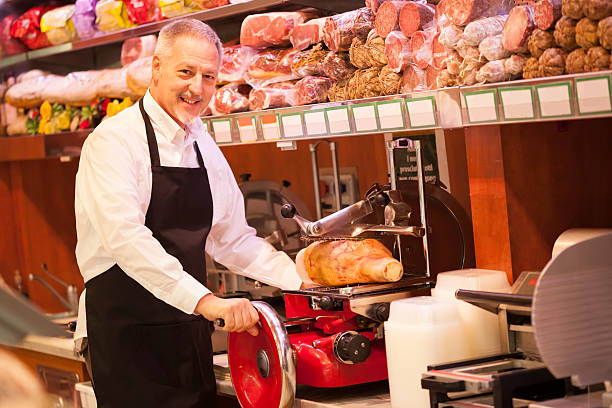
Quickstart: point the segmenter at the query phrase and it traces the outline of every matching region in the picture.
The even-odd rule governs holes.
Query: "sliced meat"
[[[435,34],[435,30],[429,30],[427,31],[417,31],[411,36],[410,43],[413,61],[420,69],[426,69],[432,62],[432,44]]]
[[[304,105],[312,103],[322,103],[328,101],[328,93],[334,82],[331,78],[309,76],[300,80],[295,84],[294,91],[295,105]]]
[[[463,34],[463,38],[469,46],[478,46],[485,38],[501,34],[506,20],[508,16],[506,15],[499,16],[487,17],[469,23],[465,28]]]
[[[426,30],[433,27],[435,10],[433,6],[416,2],[406,2],[402,7],[399,16],[399,25],[400,29],[406,36],[410,36],[415,32],[419,30]]]
[[[535,24],[533,18],[533,8],[529,6],[515,6],[510,12],[503,29],[502,33],[503,45],[506,50],[513,52],[525,52],[526,50],[528,38],[535,27]]]
[[[313,19],[301,24],[296,25],[293,29],[290,35],[290,41],[293,47],[298,50],[303,50],[314,44],[316,44],[322,41],[323,26],[325,22],[326,18],[320,18],[316,19]]]
[[[562,13],[562,0],[538,0],[534,7],[534,17],[535,23],[537,27],[543,30],[547,30],[552,27],[553,27],[557,20],[561,17]]]
[[[385,41],[385,52],[390,68],[395,72],[403,71],[413,61],[410,40],[400,31],[392,31],[387,37]]]
[[[384,38],[392,31],[399,30],[399,18],[400,12],[403,6],[409,3],[402,1],[389,0],[381,4],[376,13],[375,22],[375,29],[380,36]]]
[[[249,66],[251,58],[258,52],[255,48],[239,45],[224,47],[223,52],[222,63],[219,70],[217,81],[219,83],[240,82],[244,81],[244,75]]]
[[[272,46],[286,46],[290,45],[290,35],[293,29],[296,25],[301,24],[313,17],[313,14],[302,12],[271,12],[261,14],[249,15],[243,21],[240,33],[240,44],[246,46],[261,48]]]
[[[451,22],[456,25],[465,25],[479,18],[484,17],[507,14],[515,3],[511,0],[455,0],[448,5],[445,10]]]
[[[323,30],[323,39],[326,46],[333,51],[348,51],[352,42],[353,38],[358,37],[364,41],[374,25],[375,15],[369,8],[365,7],[359,9],[336,15],[326,18]]]

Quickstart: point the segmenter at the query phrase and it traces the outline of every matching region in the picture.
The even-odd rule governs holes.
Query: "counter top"
[[[333,408],[340,407],[363,408],[391,408],[388,384],[385,380],[381,382],[331,389],[318,388],[300,385],[298,385],[294,408]],[[217,378],[217,393],[234,396],[235,394],[229,374],[229,369],[227,361],[227,354],[214,355],[215,374]]]
[[[23,340],[21,344],[14,346],[16,347],[24,349],[52,355],[65,358],[85,362],[84,358],[76,354],[74,350],[74,340],[70,338],[48,337],[32,335],[28,335]]]

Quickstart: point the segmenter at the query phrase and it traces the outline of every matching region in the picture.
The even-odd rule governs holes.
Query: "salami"
[[[442,45],[449,49],[455,49],[458,43],[463,37],[463,29],[454,25],[450,25],[442,29],[440,32],[439,40]]]
[[[576,41],[577,45],[578,45],[586,50],[599,45],[599,39],[597,35],[597,22],[585,17],[579,21],[576,25]]]
[[[350,64],[349,55],[346,53],[330,51],[326,56],[322,63],[322,67],[323,75],[335,80],[342,80],[347,79],[355,72],[355,68]]]
[[[281,82],[258,89],[252,89],[249,95],[249,107],[251,111],[278,108],[292,106],[294,102],[294,98],[293,94],[294,90],[294,84],[291,82]]]
[[[566,59],[566,72],[569,74],[574,74],[587,72],[586,63],[586,53],[584,49],[579,48],[569,53]]]
[[[432,46],[433,38],[435,35],[435,31],[431,30],[426,31],[418,31],[414,33],[410,39],[410,45],[412,53],[413,62],[421,69],[426,69],[432,62]]]
[[[228,114],[237,112],[248,111],[249,109],[249,99],[248,97],[251,87],[245,84],[241,84],[231,83],[216,90],[214,97],[214,109],[221,114]]]
[[[365,0],[366,7],[368,7],[373,13],[377,13],[377,12],[379,8],[386,0]]]
[[[138,59],[154,55],[157,40],[155,35],[148,35],[146,36],[131,38],[124,41],[121,48],[121,62],[122,66],[126,66]]]
[[[479,18],[484,17],[507,14],[515,3],[513,1],[505,0],[456,0],[447,6],[445,11],[452,23],[456,25],[465,25]]]
[[[402,79],[401,74],[397,73],[390,69],[388,65],[382,67],[379,74],[379,78],[381,85],[381,91],[382,95],[394,95],[399,93],[401,85]]]
[[[366,46],[370,66],[378,66],[382,67],[388,64],[387,58],[385,54],[385,40],[377,34],[376,30],[371,30],[368,36],[365,44]]]
[[[348,51],[352,42],[353,38],[358,37],[364,41],[374,25],[374,15],[369,8],[365,7],[359,9],[328,17],[325,21],[323,29],[323,39],[326,46],[333,51]]]
[[[439,69],[445,69],[447,66],[447,62],[448,58],[451,54],[451,50],[447,49],[439,40],[440,32],[434,36],[432,44],[432,65]]]
[[[477,47],[469,46],[465,40],[461,39],[457,44],[456,48],[455,48],[458,54],[463,58],[464,58],[468,55],[475,55],[479,53],[478,49]]]
[[[501,34],[485,38],[478,47],[480,54],[485,57],[489,61],[493,61],[502,59],[508,57],[511,53],[505,49],[502,43],[502,38]]]
[[[598,29],[597,33],[600,40],[602,46],[608,50],[612,50],[612,17],[607,17],[598,23]]]
[[[555,41],[559,47],[563,48],[564,51],[569,52],[579,47],[576,42],[576,26],[577,22],[571,18],[564,16],[562,16],[555,25],[554,36]]]
[[[401,31],[407,36],[409,36],[419,30],[426,30],[432,28],[434,20],[435,9],[431,5],[414,2],[406,2],[400,10],[399,19],[399,26]]]
[[[433,66],[428,66],[425,71],[426,82],[428,90],[437,89],[437,79],[438,75],[441,70]]]
[[[400,31],[394,31],[388,35],[385,41],[385,52],[390,68],[395,72],[403,71],[412,61],[412,53],[410,45],[410,40]]]
[[[451,51],[451,52],[446,62],[447,69],[450,74],[455,77],[459,75],[463,61],[463,58],[455,51]]]
[[[555,47],[555,42],[553,36],[550,32],[538,28],[533,31],[528,41],[528,48],[531,55],[537,58],[539,58],[546,49],[550,48]]]
[[[294,91],[294,105],[304,105],[312,103],[322,103],[328,101],[328,92],[334,82],[332,79],[321,77],[309,76],[300,80],[295,84]]]
[[[463,33],[463,38],[469,46],[478,46],[485,38],[501,34],[505,23],[508,17],[507,15],[501,15],[499,16],[487,17],[472,22],[467,25]]]
[[[294,27],[290,35],[290,41],[293,47],[298,50],[303,50],[314,44],[316,44],[322,41],[323,26],[326,18],[319,18],[310,20],[304,23],[298,24]]]
[[[477,83],[476,76],[477,72],[484,64],[484,59],[477,51],[476,53],[470,52],[465,57],[462,62],[460,67],[460,71],[458,76],[459,84],[464,85],[473,85]]]
[[[529,6],[516,6],[511,10],[502,32],[503,45],[506,50],[513,52],[522,52],[526,51],[528,38],[535,27],[535,24],[533,20],[533,9]]]
[[[525,62],[523,69],[523,78],[530,79],[537,78],[541,76],[539,63],[539,59],[534,57],[529,57]]]
[[[588,18],[592,20],[599,20],[607,17],[612,15],[612,2],[609,0],[581,0],[582,8],[584,15]]]
[[[402,7],[408,2],[389,0],[381,4],[376,13],[375,22],[375,28],[377,33],[384,38],[392,31],[400,29],[399,24],[399,17]]]
[[[505,81],[510,80],[511,77],[505,71],[504,62],[501,60],[496,60],[487,63],[481,67],[476,75],[476,81],[479,83],[492,83]]]
[[[553,26],[557,20],[561,17],[562,13],[562,0],[538,0],[534,7],[534,17],[535,23],[537,27],[543,30],[547,30]]]
[[[591,72],[600,71],[609,69],[610,59],[610,53],[604,48],[600,46],[590,48],[587,52],[585,60],[585,67],[586,71]]]
[[[562,15],[573,19],[578,20],[584,17],[582,6],[582,0],[562,0]]]
[[[539,59],[540,72],[541,76],[545,77],[563,75],[565,71],[565,65],[567,54],[565,51],[559,48],[549,48],[543,52]]]
[[[250,63],[251,58],[257,53],[257,49],[240,45],[236,45],[234,46],[224,47],[223,52],[222,63],[219,70],[217,81],[219,83],[240,82],[244,81],[244,76]]]
[[[301,12],[272,12],[260,14],[250,15],[243,20],[240,33],[240,45],[261,48],[272,46],[286,46],[290,45],[290,35],[294,27],[299,24],[303,23],[313,17],[313,14]]]
[[[514,79],[520,77],[523,71],[524,66],[526,62],[527,58],[521,55],[515,54],[503,60],[505,72],[509,75]]]
[[[413,65],[409,65],[403,72],[401,92],[404,93],[408,93],[427,90],[427,83],[426,72]]]

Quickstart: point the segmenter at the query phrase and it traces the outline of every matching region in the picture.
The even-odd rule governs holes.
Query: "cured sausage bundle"
[[[586,53],[584,49],[579,48],[569,53],[566,59],[566,72],[569,74],[574,74],[587,72],[586,65]]]
[[[323,39],[326,46],[333,51],[348,51],[352,42],[355,37],[365,40],[368,34],[374,26],[375,15],[369,8],[365,7],[359,9],[336,15],[326,18],[323,29]]]
[[[400,91],[402,80],[402,75],[391,70],[388,65],[382,67],[379,76],[380,81],[381,85],[381,91],[382,95],[394,95],[399,93]]]
[[[567,53],[563,50],[559,48],[549,48],[543,52],[539,59],[540,75],[545,77],[550,76],[554,76],[563,75],[565,71]]]
[[[586,71],[591,72],[600,71],[609,69],[610,61],[610,54],[604,47],[599,46],[590,48],[587,52],[585,60],[585,67]]]
[[[391,256],[391,252],[377,240],[368,239],[360,241],[321,241],[311,244],[304,253],[304,262],[306,271],[311,280],[321,285],[334,286],[359,283],[386,282],[398,281],[402,277],[403,271],[402,264]]]
[[[555,42],[552,34],[549,32],[538,28],[533,31],[528,41],[528,47],[530,54],[534,57],[539,58],[546,49],[555,47]]]
[[[563,16],[557,22],[555,26],[554,34],[554,38],[557,45],[563,49],[564,51],[569,52],[579,47],[576,41],[576,27],[577,21],[569,17]]]
[[[599,38],[597,34],[597,22],[585,17],[579,21],[576,25],[576,41],[577,45],[578,45],[586,50],[599,45]]]
[[[612,50],[612,17],[607,17],[598,23],[598,29],[597,34],[603,47],[609,50]]]

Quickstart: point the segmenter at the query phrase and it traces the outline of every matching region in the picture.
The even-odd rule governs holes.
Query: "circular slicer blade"
[[[292,407],[294,402],[296,387],[296,367],[292,349],[287,332],[276,311],[268,303],[253,301],[253,306],[258,310],[260,322],[258,336],[253,336],[245,332],[239,333],[233,332],[229,334],[228,343],[228,353],[229,365],[232,381],[238,400],[242,408],[259,408],[263,407],[278,408]]]

